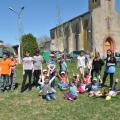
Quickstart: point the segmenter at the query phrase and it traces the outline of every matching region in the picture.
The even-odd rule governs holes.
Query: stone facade
[[[105,54],[107,49],[110,49],[114,51],[120,51],[120,45],[119,47],[120,39],[120,14],[116,11],[115,4],[115,0],[89,0],[89,11],[84,14],[74,18],[54,28],[50,30],[51,36],[51,50],[58,50],[62,51],[65,50],[66,52],[70,52],[74,50],[79,50],[83,49],[86,51],[91,51],[91,52],[96,50],[98,51],[103,55]]]

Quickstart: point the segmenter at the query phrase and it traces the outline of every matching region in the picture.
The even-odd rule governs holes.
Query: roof
[[[50,31],[55,29],[69,22],[71,22],[76,19],[81,17],[85,17],[84,16],[91,13],[91,11],[87,11],[89,12],[86,12],[80,15],[69,20],[64,22],[61,24],[51,29]]]

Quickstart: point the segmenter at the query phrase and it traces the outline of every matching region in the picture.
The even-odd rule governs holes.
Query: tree
[[[31,55],[33,56],[36,48],[38,48],[38,45],[35,37],[30,33],[28,34],[26,34],[22,36],[21,41],[21,50],[22,56],[23,56],[26,50],[30,51]]]
[[[38,45],[38,46],[41,50],[42,52],[44,49],[45,42],[47,42],[51,40],[50,37],[49,37],[45,35],[45,36],[40,37],[37,39]]]

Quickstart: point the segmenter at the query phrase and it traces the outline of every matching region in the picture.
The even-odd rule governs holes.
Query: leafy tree
[[[37,45],[36,37],[35,37],[30,33],[28,34],[26,34],[22,36],[21,41],[21,50],[22,56],[23,56],[26,50],[30,51],[31,55],[33,56],[36,48],[38,48],[38,43]]]

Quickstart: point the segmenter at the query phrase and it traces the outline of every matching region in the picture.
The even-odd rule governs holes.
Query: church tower
[[[100,7],[101,3],[101,0],[89,0],[89,10],[92,10],[96,8]]]

